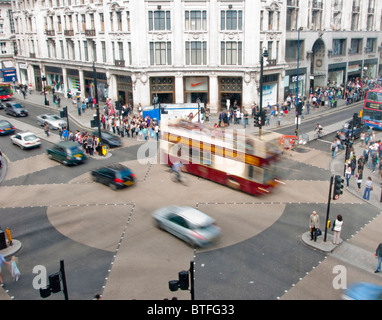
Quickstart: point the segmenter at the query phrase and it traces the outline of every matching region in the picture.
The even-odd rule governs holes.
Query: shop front
[[[242,86],[243,78],[241,77],[218,77],[219,89],[219,111],[224,109],[228,109],[236,106],[242,107],[242,90],[243,90]]]
[[[151,77],[150,80],[150,94],[151,100],[150,100],[153,104],[154,98],[158,97],[158,99],[154,101],[158,101],[160,103],[166,103],[170,104],[175,103],[175,78],[173,77]]]
[[[108,89],[106,74],[97,72],[96,74],[97,80],[97,95],[98,101],[106,101],[107,95],[107,87]],[[85,92],[85,96],[95,97],[94,84],[94,73],[91,71],[84,71]]]
[[[184,77],[184,91],[185,103],[197,103],[197,101],[199,97],[200,102],[206,104],[209,102],[209,78],[207,77]]]
[[[27,64],[24,62],[18,64],[19,76],[19,83],[24,84],[25,84],[29,83],[28,79]]]
[[[265,107],[269,105],[272,106],[276,105],[278,101],[278,94],[279,86],[278,82],[279,76],[278,74],[273,74],[271,75],[265,75],[263,78],[263,102],[262,106]]]
[[[80,85],[79,72],[78,70],[71,69],[67,69],[67,84],[68,88],[67,90],[72,94],[76,95],[77,93],[81,91]]]
[[[348,63],[347,74],[347,82],[352,81],[350,82],[355,82],[358,78],[358,80],[362,78],[362,68],[363,62],[361,61],[352,61]]]
[[[131,103],[129,104],[133,105],[133,89],[131,77],[129,76],[116,75],[117,85],[117,93],[118,99],[122,104],[122,105]]]
[[[63,79],[62,68],[49,66],[46,66],[45,69],[47,85],[51,89],[55,88],[53,89],[57,92],[59,92],[63,93],[65,89],[64,88],[64,83]]]
[[[346,78],[346,73],[347,63],[345,62],[346,63],[341,63],[333,64],[329,65],[328,70],[328,85],[333,86],[341,86],[339,85],[345,84]]]
[[[306,75],[307,69],[305,68],[300,68],[297,73],[297,69],[288,70],[287,69],[285,73],[284,84],[284,99],[291,94],[295,96],[297,92],[297,85],[298,87],[298,91],[299,95],[304,96],[306,93],[306,84],[307,80]]]
[[[36,91],[42,91],[43,87],[42,81],[42,77],[40,67],[37,65],[33,65],[33,72],[35,83],[35,87]]]
[[[364,60],[363,73],[363,77],[374,79],[377,77],[378,73],[378,59],[371,59],[367,60]]]

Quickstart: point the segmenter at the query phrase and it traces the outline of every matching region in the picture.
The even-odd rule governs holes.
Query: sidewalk
[[[382,209],[381,196],[382,189],[381,186],[381,179],[379,176],[379,172],[378,168],[373,172],[365,163],[361,188],[361,192],[358,192],[358,187],[356,183],[356,179],[353,175],[350,180],[348,190],[346,187],[346,181],[345,179],[343,192],[349,192],[363,201],[381,210]],[[333,252],[337,248],[343,245],[342,240],[340,245],[333,245],[331,240],[332,236],[329,231],[327,235],[327,241],[323,242],[324,235],[317,238],[317,242],[310,241],[310,236],[309,232],[302,235],[302,241],[309,246],[320,251],[328,253]],[[344,176],[345,154],[344,149],[337,152],[335,159],[331,160],[330,169],[333,175],[337,175]],[[373,190],[370,195],[370,199],[368,200],[363,199],[364,187],[366,180],[370,176],[373,182]],[[358,159],[363,153],[364,148],[359,140],[353,144],[354,152]],[[382,132],[376,131],[376,140],[382,140]],[[378,243],[379,239],[376,239],[376,243]]]
[[[26,100],[24,100],[21,93],[15,93],[14,98],[22,102],[24,101],[31,104],[39,105],[51,110],[62,110],[63,107],[67,106],[70,120],[74,121],[82,127],[90,129],[90,121],[96,113],[96,109],[86,109],[85,113],[78,114],[77,107],[73,106],[72,100],[61,94],[59,94],[61,101],[61,108],[59,109],[54,106],[52,93],[47,95],[47,99],[50,103],[49,107],[44,105],[44,96],[37,92],[32,90],[32,94],[26,94]],[[305,114],[306,110],[304,112],[303,119],[300,115],[301,122],[311,120],[319,117],[325,114],[329,114],[337,111],[346,108],[345,100],[340,99],[337,103],[337,107],[333,108],[330,108],[326,106],[315,109],[311,107],[308,115]],[[283,117],[281,123],[281,127],[284,127],[295,124],[295,109],[292,109],[289,113],[287,117]],[[277,118],[273,116],[270,120],[270,124],[262,127],[264,131],[277,129]],[[247,134],[257,133],[259,129],[253,125],[253,118],[249,118],[247,129],[245,129]],[[209,125],[212,126],[219,121],[219,113],[211,114]],[[244,124],[230,124],[229,128],[236,128],[234,129],[244,128]],[[300,136],[303,133],[308,135],[311,141],[315,133],[311,132],[300,132]],[[325,126],[325,133],[330,133],[331,128]],[[100,112],[103,112],[103,104],[101,101],[100,106]],[[137,113],[135,109],[133,113]]]

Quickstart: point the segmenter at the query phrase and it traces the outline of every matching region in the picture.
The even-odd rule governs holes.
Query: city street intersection
[[[169,167],[151,162],[142,165],[137,159],[138,150],[145,147],[144,143],[124,138],[123,148],[109,150],[111,156],[106,158],[94,157],[84,164],[76,167],[66,167],[47,158],[45,151],[50,142],[44,141],[40,149],[25,151],[23,159],[12,160],[8,157],[7,173],[0,187],[0,208],[1,226],[12,228],[12,237],[22,242],[22,248],[17,255],[22,276],[18,282],[13,282],[7,272],[3,272],[5,291],[0,294],[1,298],[36,300],[41,299],[38,291],[31,286],[35,275],[32,271],[37,264],[45,266],[49,274],[57,272],[60,260],[64,260],[70,299],[91,300],[95,294],[101,294],[103,299],[161,299],[174,297],[184,300],[191,299],[188,291],[169,292],[167,281],[177,279],[179,270],[188,270],[190,261],[195,261],[195,299],[200,300],[245,299],[339,299],[342,291],[333,288],[333,266],[344,265],[348,273],[348,283],[363,280],[382,285],[382,277],[373,273],[376,263],[373,253],[380,240],[381,215],[379,207],[367,202],[348,190],[336,201],[332,201],[330,219],[341,213],[345,222],[341,237],[345,242],[328,255],[302,242],[302,235],[309,230],[309,216],[314,209],[318,212],[324,229],[330,177],[341,165],[341,161],[333,161],[328,151],[324,151],[313,142],[295,151],[287,151],[284,156],[283,185],[272,193],[261,197],[254,197],[193,176],[188,176],[189,184],[185,186],[172,181]],[[221,240],[206,249],[194,249],[155,226],[151,214],[157,208],[171,204],[186,205],[197,208],[215,218],[222,231]],[[92,181],[89,172],[93,168],[116,162],[124,163],[138,176],[138,183],[130,188],[116,192]],[[64,299],[60,293],[47,299]],[[340,252],[340,248],[351,248],[351,252]],[[343,152],[336,157],[343,159]],[[355,254],[360,260],[352,259]],[[2,151],[7,155],[2,143]]]

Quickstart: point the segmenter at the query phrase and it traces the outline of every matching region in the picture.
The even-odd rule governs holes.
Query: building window
[[[185,11],[185,30],[207,30],[207,15],[205,10],[201,11]]]
[[[358,54],[362,53],[362,39],[351,39],[351,43],[350,54]]]
[[[85,61],[89,61],[88,46],[88,44],[86,40],[84,42],[83,40],[84,48]]]
[[[286,43],[285,56],[285,60],[288,61],[295,61],[297,60],[298,50],[298,40],[287,40]],[[303,60],[304,56],[303,54],[304,48],[304,40],[300,40],[300,54],[299,59],[302,60]]]
[[[340,56],[345,55],[346,51],[346,39],[334,39],[333,42],[333,48],[332,55],[335,56]]]
[[[123,42],[118,42],[119,59],[120,60],[124,60],[124,53],[123,46]]]
[[[242,18],[242,10],[227,10],[225,11],[221,11],[221,30],[242,30],[243,19]]]
[[[186,42],[186,65],[206,65],[207,63],[207,42],[203,41],[204,42],[198,41],[192,41],[190,42]]]
[[[102,53],[102,60],[105,64],[106,62],[106,46],[105,41],[101,41]]]
[[[242,65],[242,42],[221,42],[221,64],[224,65]]]
[[[150,64],[153,65],[171,65],[171,42],[150,42]]]
[[[374,53],[376,50],[376,39],[374,38],[368,38],[366,44],[365,53]]]
[[[149,30],[152,31],[156,31],[171,30],[171,20],[170,11],[150,11],[148,12],[149,16]]]

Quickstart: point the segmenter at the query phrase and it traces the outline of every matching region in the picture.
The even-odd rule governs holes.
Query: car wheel
[[[115,186],[113,183],[109,183],[109,187],[114,191],[117,190],[116,184]]]

